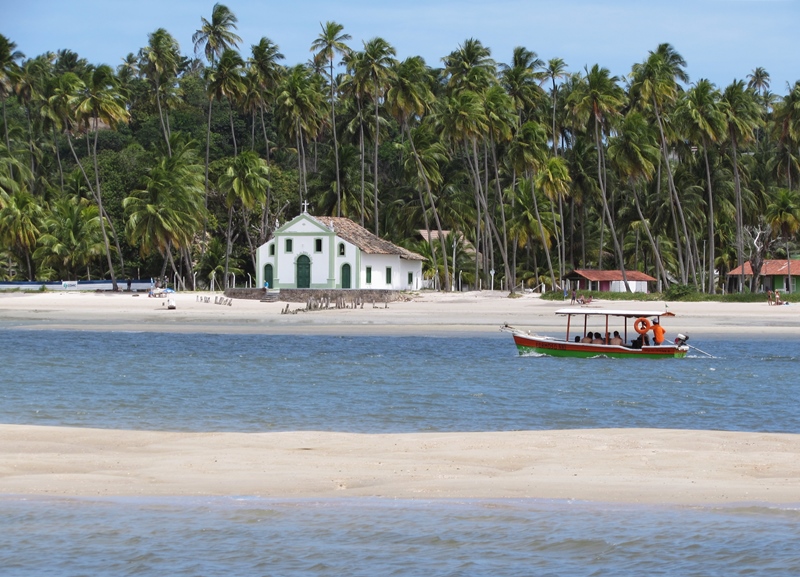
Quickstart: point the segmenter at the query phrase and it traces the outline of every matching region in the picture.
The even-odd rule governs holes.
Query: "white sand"
[[[0,327],[55,329],[160,331],[171,332],[263,333],[278,334],[299,333],[322,334],[341,332],[352,334],[421,334],[459,332],[496,332],[504,322],[522,328],[560,335],[564,329],[564,319],[553,314],[556,309],[569,305],[569,301],[543,301],[533,294],[514,299],[499,291],[442,294],[425,291],[414,296],[410,302],[376,303],[365,304],[363,309],[325,310],[282,315],[286,303],[262,303],[258,301],[234,299],[232,306],[201,302],[195,293],[177,293],[174,297],[177,310],[167,310],[166,299],[148,298],[146,294],[134,296],[127,293],[0,293]],[[746,304],[662,302],[650,303],[607,301],[595,301],[590,308],[608,308],[632,310],[657,310],[666,307],[677,316],[664,321],[668,337],[678,332],[689,334],[695,342],[705,335],[760,333],[764,331],[779,335],[800,335],[800,305],[768,306],[766,302]],[[290,303],[290,310],[304,308],[302,304]]]
[[[374,496],[392,498],[548,498],[672,504],[764,502],[800,503],[800,435],[636,429],[377,435],[316,432],[262,433],[172,433],[0,425],[0,494],[91,496],[96,495],[251,495],[287,497]],[[543,332],[563,332],[562,322],[551,313],[564,305],[529,296],[511,300],[504,294],[487,292],[448,295],[426,293],[412,301],[353,310],[330,310],[281,316],[285,304],[235,300],[232,307],[197,301],[196,294],[176,294],[177,310],[167,311],[164,300],[126,294],[41,293],[0,293],[0,328],[275,333],[419,334],[496,332],[502,323]],[[732,334],[742,339],[748,334],[800,335],[800,306],[770,307],[764,304],[669,303],[668,337],[678,331],[690,334],[699,347],[704,335]],[[661,308],[648,303],[601,303],[597,305],[632,310]]]
[[[0,494],[89,496],[182,495],[247,495],[285,497],[484,498],[550,498],[615,502],[683,504],[760,502],[791,503],[799,502],[800,446],[798,435],[627,429],[527,432],[388,434],[367,435],[343,433],[305,432],[252,434],[143,432],[0,425]]]

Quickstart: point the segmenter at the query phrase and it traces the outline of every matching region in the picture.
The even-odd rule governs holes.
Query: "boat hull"
[[[688,351],[688,347],[671,344],[665,344],[658,346],[645,346],[640,349],[635,349],[619,345],[598,345],[586,343],[578,343],[516,332],[513,332],[513,338],[520,354],[540,354],[558,357],[581,358],[606,357],[611,358],[645,358],[650,359],[681,358],[685,357]]]

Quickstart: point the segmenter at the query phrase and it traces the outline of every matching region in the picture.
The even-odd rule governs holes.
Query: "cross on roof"
[[[308,205],[309,205],[308,201],[303,201],[302,204],[303,208],[303,212],[306,213],[308,212]]]

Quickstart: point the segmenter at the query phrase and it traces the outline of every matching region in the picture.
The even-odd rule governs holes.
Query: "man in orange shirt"
[[[660,345],[664,342],[665,329],[660,325],[658,317],[653,320],[652,326],[654,345]]]

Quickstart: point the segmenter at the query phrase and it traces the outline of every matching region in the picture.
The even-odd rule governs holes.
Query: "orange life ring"
[[[651,329],[652,325],[649,319],[641,317],[636,319],[634,323],[634,328],[638,334],[643,335]]]

